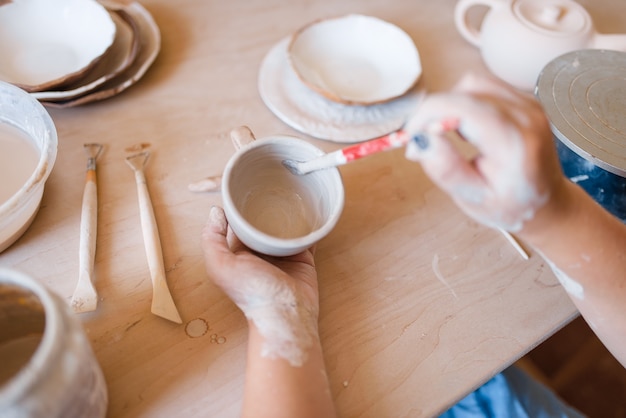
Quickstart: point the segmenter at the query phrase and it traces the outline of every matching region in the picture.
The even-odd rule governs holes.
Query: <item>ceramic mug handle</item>
[[[202,179],[189,184],[188,189],[192,192],[198,193],[201,192],[218,191],[221,186],[222,180],[222,175],[214,175]],[[241,126],[230,131],[230,138],[235,150],[239,150],[255,140],[254,134],[252,132],[247,126]]]
[[[477,47],[481,47],[480,26],[482,20],[479,22],[474,22],[475,25],[469,22],[468,13],[470,9],[476,6],[485,6],[491,9],[503,6],[506,0],[459,0],[455,7],[454,16],[454,20],[456,27],[459,32],[468,42]],[[490,9],[487,13],[491,11]]]
[[[230,137],[233,144],[235,150],[239,150],[250,143],[255,140],[254,134],[252,132],[247,126],[241,126],[234,129],[230,133]]]

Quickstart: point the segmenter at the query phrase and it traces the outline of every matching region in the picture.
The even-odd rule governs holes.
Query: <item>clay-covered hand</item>
[[[538,102],[531,96],[516,91],[494,80],[469,75],[464,77],[449,93],[428,96],[407,124],[406,129],[413,136],[439,121],[458,120],[458,133],[476,149],[476,157],[468,158],[460,153],[446,134],[430,134],[418,141],[411,141],[407,147],[406,156],[409,160],[419,161],[427,174],[436,184],[450,195],[461,209],[481,223],[513,232],[520,231],[526,223],[562,189],[565,181],[563,177],[553,143],[549,124]]]
[[[265,340],[263,356],[287,359],[293,365],[301,365],[306,358],[306,351],[317,338],[317,323],[319,311],[319,298],[313,249],[288,257],[275,257],[260,255],[251,251],[231,232],[222,208],[214,206],[210,209],[209,219],[202,232],[202,244],[207,272],[211,278],[232,300],[254,324]]]

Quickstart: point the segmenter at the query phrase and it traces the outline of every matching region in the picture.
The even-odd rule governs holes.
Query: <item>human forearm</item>
[[[246,380],[242,417],[253,417],[258,418],[269,417],[273,418],[308,417],[327,417],[331,418],[336,416],[325,368],[321,345],[316,331],[308,346],[304,348],[305,354],[301,365],[294,365],[286,358],[268,355],[267,344],[276,342],[268,341],[265,336],[261,333],[253,321],[249,321],[249,335]]]
[[[202,233],[202,242],[208,274],[215,283],[222,288],[248,318],[249,330],[248,360],[242,416],[259,418],[302,417],[334,417],[335,413],[329,389],[317,327],[319,306],[319,300],[313,248],[292,256],[279,258],[273,257],[262,258],[248,250],[229,230],[227,220],[221,207],[213,207],[210,212],[209,219]]]
[[[542,254],[549,263],[585,319],[607,347],[622,364],[626,367],[626,316],[623,311],[626,300],[626,226],[599,206],[580,187],[567,182],[553,203],[547,206],[517,235]]]
[[[494,80],[467,75],[450,92],[426,96],[416,113],[407,123],[405,129],[415,139],[407,145],[406,157],[421,163],[426,174],[443,190],[447,192],[464,212],[482,224],[515,233],[543,255],[589,324],[618,359],[626,366],[626,226],[600,207],[581,189],[563,177],[550,125],[542,108],[532,96],[520,93]],[[476,150],[472,158],[466,158],[448,136],[435,133],[422,134],[433,121],[452,119],[459,120],[458,133]]]

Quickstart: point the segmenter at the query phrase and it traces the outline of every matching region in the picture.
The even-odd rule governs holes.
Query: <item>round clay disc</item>
[[[603,50],[580,50],[565,54],[551,61],[543,70],[538,79],[535,93],[542,105],[552,125],[553,133],[562,143],[582,157],[597,166],[619,176],[626,177],[626,52]]]

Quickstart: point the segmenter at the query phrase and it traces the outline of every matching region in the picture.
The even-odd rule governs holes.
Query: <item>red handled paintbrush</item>
[[[410,137],[404,130],[400,130],[378,138],[353,145],[344,148],[307,161],[298,161],[287,159],[283,161],[283,165],[291,172],[296,175],[304,175],[319,170],[343,165],[350,162],[376,153],[393,149],[405,145],[416,136]],[[427,135],[432,134],[439,134],[450,131],[455,131],[458,127],[458,119],[452,119],[437,122],[430,125],[421,133],[417,135],[417,140],[424,140]]]

